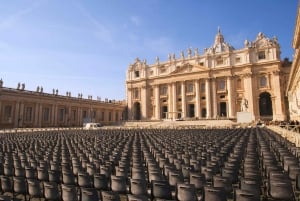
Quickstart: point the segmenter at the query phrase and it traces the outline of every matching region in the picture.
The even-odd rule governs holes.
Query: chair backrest
[[[122,193],[126,193],[127,188],[126,181],[126,177],[120,176],[111,175],[111,190],[115,192]]]
[[[245,190],[237,189],[235,191],[234,197],[234,201],[260,201],[260,195],[258,194],[253,193]]]
[[[170,199],[172,198],[171,189],[170,185],[169,185],[168,181],[162,180],[153,180],[151,183],[151,193],[152,197],[157,198],[166,199]]]
[[[131,194],[136,195],[146,195],[147,193],[147,187],[146,180],[138,179],[131,179],[130,182],[130,190]]]
[[[27,180],[28,188],[28,194],[33,197],[39,197],[43,194],[42,193],[40,186],[40,182],[38,180],[34,179],[29,179]]]
[[[76,187],[77,186],[71,185],[62,184],[61,187],[62,200],[65,201],[78,201],[78,197]]]
[[[94,188],[98,189],[99,190],[108,190],[109,186],[108,181],[106,177],[106,175],[102,174],[95,174],[93,177],[93,184]]]
[[[177,199],[180,201],[197,201],[197,198],[195,186],[192,184],[178,184],[177,187]]]
[[[44,196],[46,200],[56,200],[60,198],[60,195],[58,185],[56,182],[43,182],[43,188]]]
[[[206,186],[204,188],[204,201],[227,201],[226,194],[224,188],[220,187],[216,187]]]
[[[81,188],[81,197],[80,195],[81,199],[79,200],[84,201],[97,201],[99,200],[97,190],[94,188]]]

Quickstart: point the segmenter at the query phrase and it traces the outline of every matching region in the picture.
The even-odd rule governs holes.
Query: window
[[[241,58],[240,57],[236,57],[235,62],[236,63],[240,63],[241,62]]]
[[[167,86],[162,86],[161,89],[161,95],[167,95]]]
[[[154,91],[152,87],[150,90],[150,97],[153,97],[154,93]]]
[[[150,74],[151,77],[154,73],[152,69],[149,74]]]
[[[10,105],[6,105],[4,108],[4,120],[7,121],[11,121],[12,119],[12,106]]]
[[[224,62],[222,57],[217,57],[216,61],[216,65],[222,65]]]
[[[222,91],[225,90],[225,80],[220,80],[218,83],[218,90]]]
[[[203,94],[205,91],[205,83],[201,83],[201,87],[200,85],[201,89],[200,89]]]
[[[178,86],[177,89],[177,94],[180,95],[181,95],[181,86]]]
[[[267,78],[264,76],[260,78],[260,87],[267,87]]]
[[[201,99],[204,100],[207,98],[204,96],[202,96]]]
[[[265,51],[259,51],[258,55],[258,59],[261,60],[266,58],[265,53]]]
[[[27,122],[31,122],[32,121],[32,117],[33,109],[32,107],[26,107],[25,110],[25,121]]]
[[[194,89],[193,83],[189,83],[188,86],[187,91],[188,93],[192,93],[193,91],[193,87]]]
[[[160,73],[165,73],[166,71],[166,69],[165,68],[161,68],[160,71]]]
[[[135,78],[141,77],[140,76],[140,72],[139,71],[135,71],[134,74],[135,74]]]
[[[137,87],[134,91],[134,98],[137,99],[139,98],[139,89]]]
[[[199,63],[200,66],[204,66],[204,63],[202,62]]]
[[[238,79],[237,80],[237,89],[242,89],[242,82],[240,78]]]
[[[48,108],[43,108],[43,120],[44,122],[48,122],[49,121],[50,113],[50,109]]]

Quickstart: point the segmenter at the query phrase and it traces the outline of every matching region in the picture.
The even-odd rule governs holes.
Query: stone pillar
[[[210,78],[208,78],[207,80],[206,78],[205,85],[206,101],[206,116],[207,118],[211,118],[212,116],[211,117],[212,113],[211,108],[212,108],[211,99],[211,88],[210,83],[211,85]]]
[[[160,120],[161,119],[160,112],[160,96],[159,89],[159,85],[155,85],[154,89],[155,93],[155,116],[157,120]]]
[[[248,103],[247,113],[248,112],[252,113],[251,114],[252,119],[255,120],[254,105],[254,101],[256,101],[256,99],[257,98],[253,97],[253,87],[252,78],[252,74],[248,74],[244,75],[244,86],[246,94],[245,98],[247,99]]]
[[[58,111],[56,110],[58,110],[58,106],[56,105],[54,105],[54,122],[53,123],[56,128],[58,125],[57,115]]]
[[[172,93],[173,97],[172,98],[173,112],[174,112],[173,115],[173,119],[174,119],[178,118],[178,114],[176,113],[177,111],[177,93],[176,86],[177,88],[176,83],[175,81],[173,84],[172,82]]]
[[[42,113],[42,104],[39,104],[38,119],[38,125],[36,126],[41,127],[42,127],[43,116]]]
[[[195,117],[201,118],[199,117],[201,117],[201,113],[200,98],[200,85],[199,80],[195,80],[195,94],[196,104]]]
[[[167,119],[173,119],[173,101],[172,97],[173,99],[172,88],[172,84],[170,83],[166,86],[168,86],[168,108]]]
[[[227,94],[228,99],[227,97],[228,103],[228,112],[227,117],[232,118],[235,116],[234,113],[233,104],[234,106],[233,99],[234,101],[232,90],[232,77],[230,76],[228,77],[227,78],[227,86],[228,96]]]
[[[148,110],[148,100],[149,98],[147,96],[147,89],[146,85],[143,85],[141,88],[141,98],[140,96],[141,102],[141,119],[147,119],[148,115],[147,108]]]
[[[181,93],[182,109],[182,118],[186,118],[186,90],[185,81],[182,81],[181,88]]]
[[[273,115],[273,119],[276,120],[282,121],[286,119],[286,117],[284,113],[283,114],[284,108],[281,106],[285,105],[281,102],[283,101],[282,96],[281,90],[279,89],[283,88],[280,86],[280,78],[279,71],[274,71],[273,73],[273,77],[272,89],[274,93],[275,98],[274,101],[272,99]]]
[[[217,103],[217,95],[216,91],[217,92],[216,84],[216,80],[214,77],[212,80],[212,96],[213,112],[213,118],[216,118],[218,116]]]
[[[128,86],[127,91],[127,97],[128,115],[127,113],[128,117],[128,120],[133,120],[133,112],[132,114],[133,109],[132,106],[133,108],[132,93],[132,88],[129,88]]]
[[[20,120],[19,123],[19,127],[23,127],[24,117],[24,103],[22,102],[20,102],[20,111],[19,116]]]
[[[14,124],[14,128],[16,128],[20,125],[18,125],[19,120],[18,122],[20,111],[20,102],[16,102],[15,107],[15,112],[13,124]]]
[[[39,127],[38,122],[39,124],[39,113],[40,103],[36,103],[35,105],[33,117],[33,126],[35,127]]]

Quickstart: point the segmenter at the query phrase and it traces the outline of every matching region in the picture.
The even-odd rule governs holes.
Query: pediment
[[[180,66],[177,66],[174,71],[173,71],[169,74],[178,74],[189,73],[196,72],[207,71],[208,69],[209,68],[199,65],[192,64],[186,63],[188,64],[184,64]]]

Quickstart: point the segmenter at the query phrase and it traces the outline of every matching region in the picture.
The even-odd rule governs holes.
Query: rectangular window
[[[44,122],[48,122],[50,118],[50,108],[43,108],[43,120]]]
[[[194,91],[194,87],[193,83],[189,83],[188,86],[187,91],[188,93],[192,93]]]
[[[134,91],[134,97],[135,99],[139,99],[139,89],[137,87]]]
[[[258,55],[258,59],[261,60],[266,58],[265,51],[259,51]]]
[[[32,117],[33,109],[32,107],[26,107],[25,110],[25,121],[27,122],[31,122],[32,121]]]
[[[260,78],[260,87],[265,88],[263,87],[267,87],[267,78],[264,76]]]
[[[134,74],[135,74],[135,78],[141,77],[140,76],[140,72],[139,71],[135,71]]]
[[[239,57],[238,56],[235,60],[235,63],[240,63],[241,62],[241,58]]]
[[[225,80],[220,80],[218,83],[218,90],[221,91],[225,90]]]
[[[205,83],[201,83],[201,87],[200,85],[201,89],[201,92],[204,93],[205,91]]]
[[[218,57],[216,60],[216,65],[221,65],[225,62],[224,61],[222,57]]]
[[[6,105],[4,108],[4,121],[11,121],[12,119],[12,106],[10,105]]]
[[[167,86],[162,86],[161,89],[161,95],[167,95]]]

